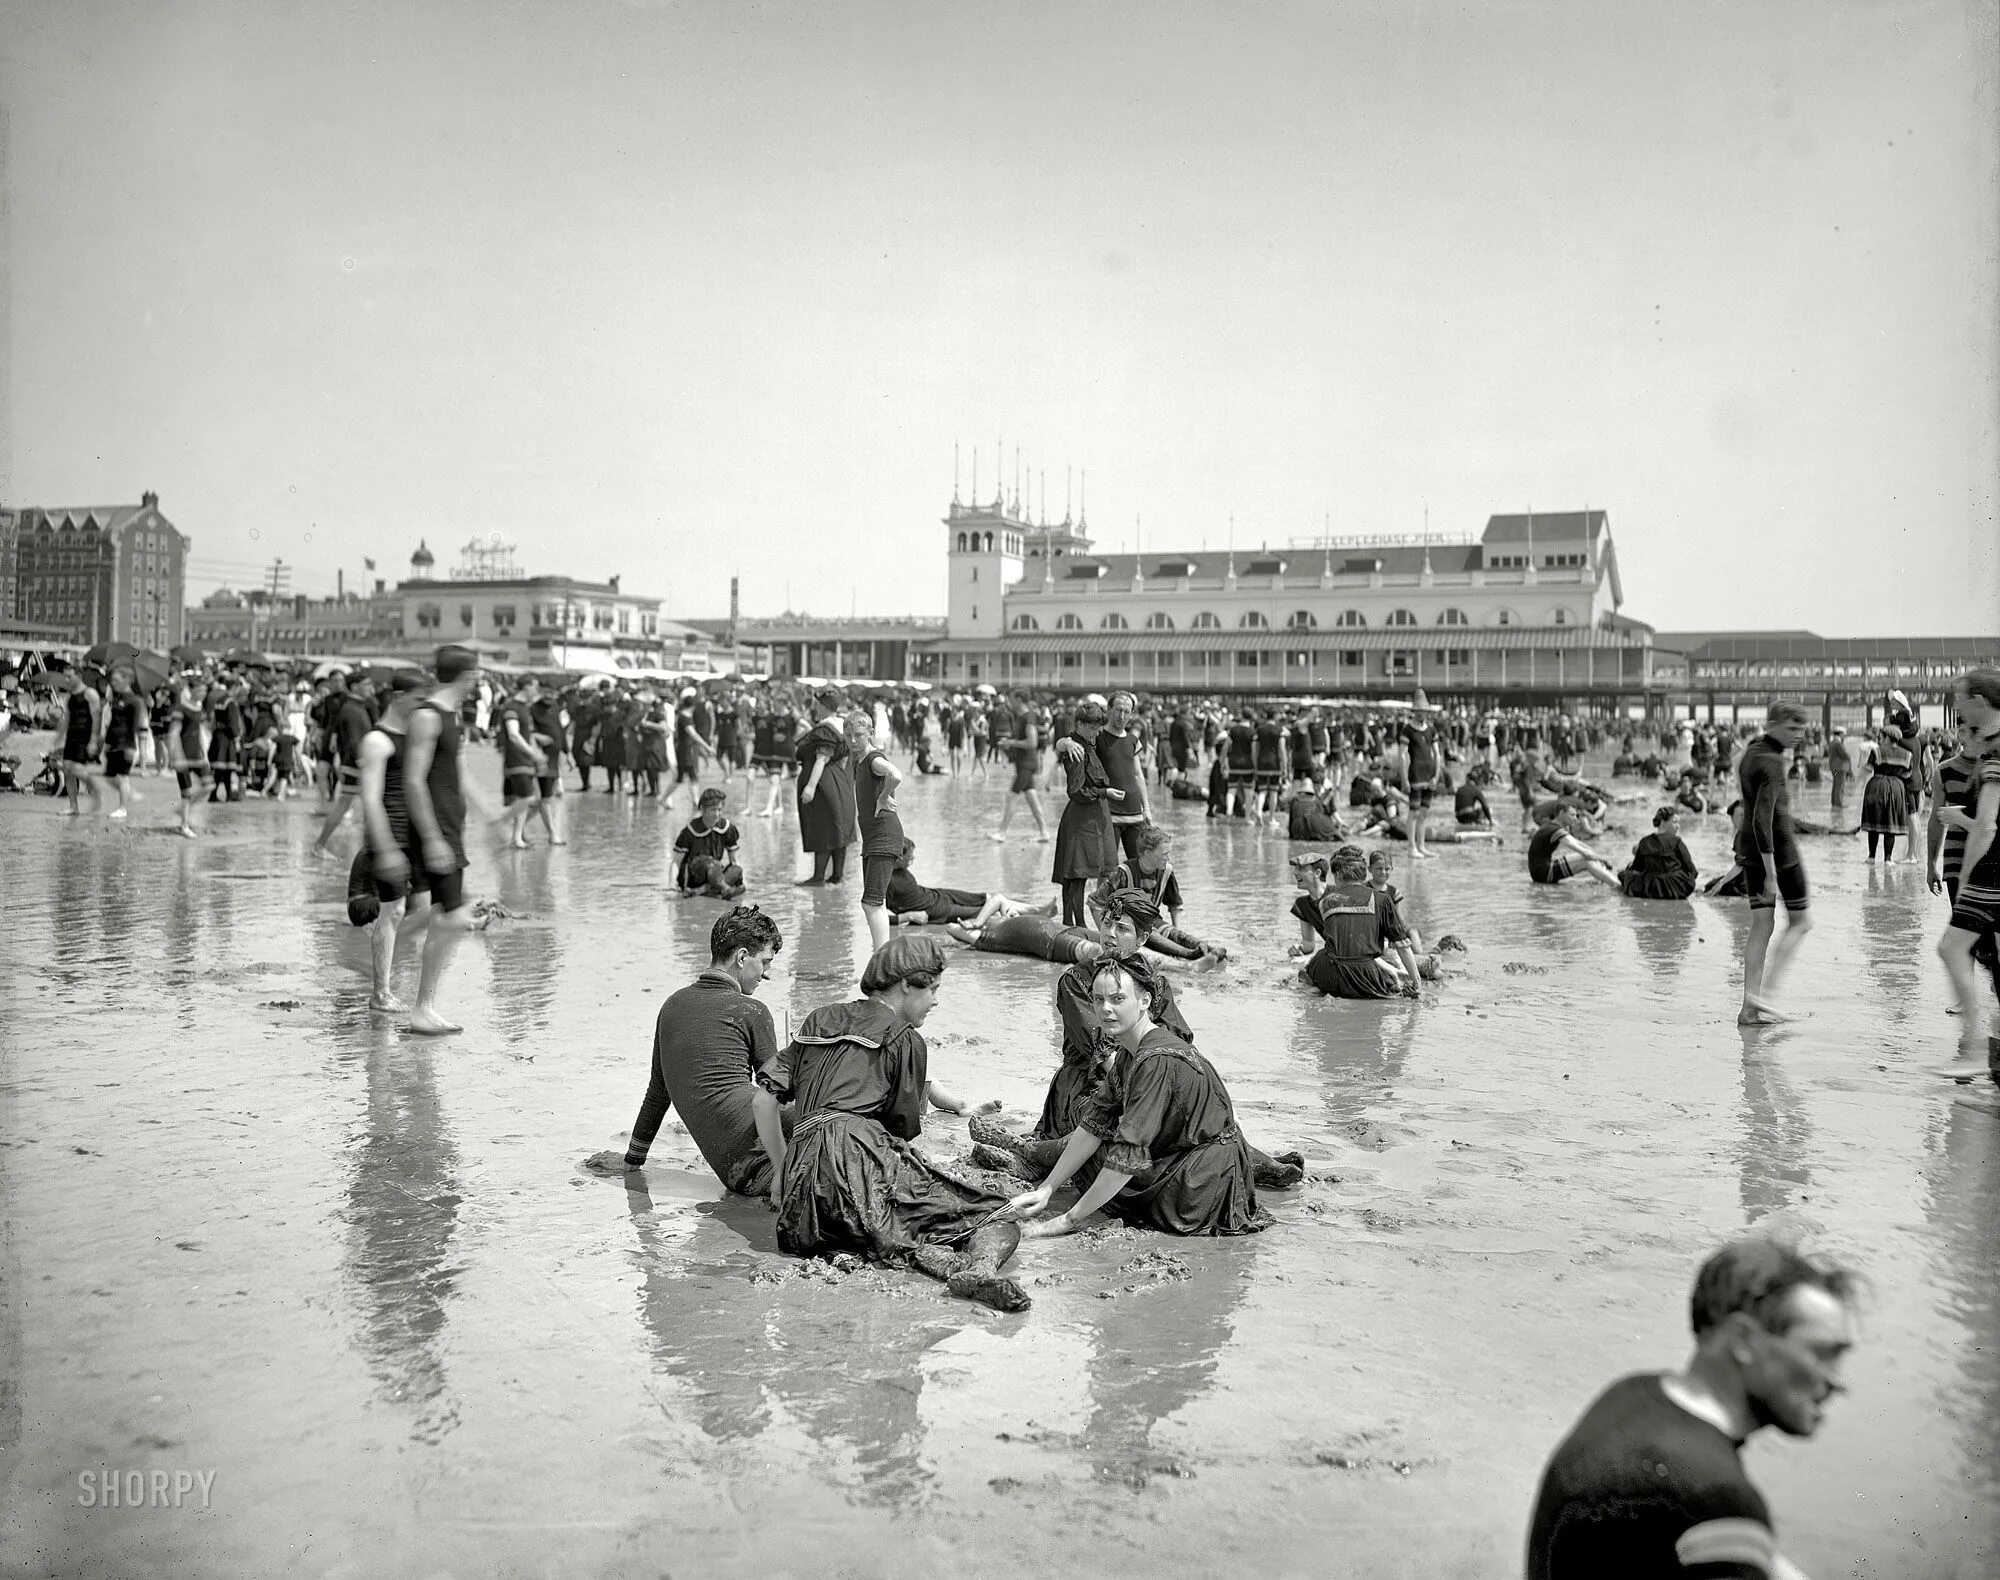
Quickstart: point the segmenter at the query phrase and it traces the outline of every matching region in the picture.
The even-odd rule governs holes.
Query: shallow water
[[[470,889],[522,913],[466,943],[444,996],[467,1034],[430,1044],[366,1014],[366,938],[344,920],[345,861],[312,862],[313,802],[213,808],[201,843],[171,837],[170,787],[149,779],[129,825],[59,821],[49,800],[0,796],[0,1205],[5,1205],[0,1430],[8,1481],[0,1554],[8,1572],[409,1575],[1113,1573],[1515,1574],[1541,1461],[1604,1382],[1684,1359],[1686,1288],[1705,1253],[1751,1223],[1783,1224],[1865,1270],[1873,1288],[1846,1396],[1811,1443],[1757,1441],[1748,1455],[1790,1555],[1812,1575],[1981,1577],[2000,1572],[2000,1121],[1926,1075],[1953,1036],[1932,945],[1946,914],[1913,867],[1869,868],[1858,839],[1807,841],[1818,924],[1786,993],[1810,1018],[1751,1035],[1732,1024],[1742,904],[1640,905],[1588,884],[1530,888],[1521,846],[1456,848],[1397,872],[1413,921],[1471,946],[1422,1006],[1326,1002],[1293,979],[1286,841],[1167,802],[1192,926],[1233,946],[1229,971],[1183,982],[1183,1008],[1260,1145],[1303,1148],[1320,1180],[1267,1199],[1278,1227],[1242,1241],[1177,1242],[1127,1231],[1024,1244],[1017,1270],[1037,1304],[1018,1318],[969,1307],[919,1277],[868,1272],[833,1281],[775,1253],[769,1212],[723,1195],[671,1119],[638,1188],[580,1174],[578,1159],[621,1142],[643,1092],[654,1008],[700,968],[718,903],[665,896],[673,818],[647,802],[570,794],[574,844],[510,854],[476,841]],[[958,952],[927,1032],[945,1085],[1031,1115],[1054,1061],[1053,966]],[[742,822],[753,890],[788,940],[763,997],[791,1020],[849,992],[867,948],[857,889],[803,890],[791,816]],[[1044,897],[1048,847],[991,844],[1000,780],[908,780],[902,806],[927,881]],[[206,1507],[83,1507],[80,1474],[214,1472]],[[1726,826],[1712,818],[1688,838],[1704,868],[1722,865]],[[936,1115],[928,1144],[962,1149],[964,1122]],[[1620,854],[1647,825],[1649,802],[1621,810]]]

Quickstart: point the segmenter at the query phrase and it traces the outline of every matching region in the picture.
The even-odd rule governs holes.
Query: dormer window
[[[1287,567],[1282,559],[1271,557],[1253,559],[1248,565],[1246,575],[1282,575]]]
[[[1070,564],[1067,573],[1068,579],[1087,580],[1098,580],[1105,574],[1107,567],[1100,563],[1085,561],[1075,561]]]
[[[1195,572],[1194,564],[1184,559],[1160,561],[1154,573],[1157,577],[1168,579],[1184,579],[1192,576]]]

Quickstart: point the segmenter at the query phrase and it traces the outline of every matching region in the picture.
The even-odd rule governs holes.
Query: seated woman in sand
[[[1257,1199],[1251,1151],[1241,1135],[1226,1086],[1211,1064],[1188,1042],[1152,1018],[1161,982],[1145,960],[1132,958],[1102,961],[1096,968],[1091,990],[1093,1006],[1111,1049],[1107,1066],[1045,1182],[1008,1203],[1009,1219],[1040,1220],[1057,1189],[1074,1178],[1084,1193],[1068,1211],[1029,1227],[1031,1236],[1073,1233],[1100,1209],[1127,1223],[1180,1235],[1237,1235],[1259,1232],[1273,1221]]]

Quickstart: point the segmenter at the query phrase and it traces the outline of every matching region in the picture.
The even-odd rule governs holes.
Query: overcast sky
[[[12,133],[11,503],[134,501],[147,488],[195,543],[194,596],[282,555],[309,592],[370,557],[399,574],[420,535],[448,566],[466,538],[502,533],[530,572],[622,577],[681,616],[724,614],[734,572],[748,613],[942,612],[954,442],[990,498],[997,443],[1061,514],[1066,467],[1088,473],[1089,522],[1101,546],[1200,547],[1347,532],[1478,530],[1492,511],[1608,509],[1631,613],[1666,629],[1806,626],[1834,636],[2000,630],[1994,6],[1969,0],[1252,5],[614,4],[45,4],[0,10]]]

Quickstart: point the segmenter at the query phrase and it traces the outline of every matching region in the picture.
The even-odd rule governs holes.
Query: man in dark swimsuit
[[[1751,908],[1739,1025],[1752,1026],[1782,1021],[1768,1000],[1780,975],[1811,928],[1807,883],[1791,816],[1787,778],[1789,757],[1809,726],[1805,708],[1793,703],[1773,702],[1768,710],[1766,733],[1746,749],[1737,770],[1743,814],[1735,839],[1734,855],[1743,870]],[[1787,913],[1787,927],[1778,935],[1775,923],[1780,899]]]
[[[463,1029],[437,1012],[436,993],[446,965],[467,928],[463,879],[465,798],[460,765],[461,711],[479,678],[476,654],[464,647],[449,645],[439,648],[434,668],[440,684],[411,714],[404,749],[403,789],[409,812],[409,843],[404,847],[412,888],[426,887],[430,895],[418,997],[408,1029],[422,1035],[447,1035]]]
[[[561,697],[543,690],[530,704],[529,717],[532,739],[545,756],[536,780],[537,795],[536,811],[553,847],[564,845],[568,842],[555,815],[564,796],[562,777],[565,737]]]
[[[1726,1246],[1703,1265],[1690,1302],[1696,1349],[1684,1373],[1628,1375],[1601,1394],[1554,1453],[1541,1480],[1528,1540],[1526,1580],[1665,1580],[1686,1575],[1765,1580],[1798,1573],[1779,1557],[1767,1503],[1743,1471],[1739,1449],[1750,1435],[1767,1424],[1801,1439],[1816,1431],[1853,1341],[1851,1274],[1769,1241],[1752,1239]]]
[[[335,768],[335,799],[312,850],[315,855],[325,854],[334,834],[359,794],[361,743],[375,722],[369,703],[369,682],[357,679],[351,686],[338,671],[328,677],[332,687],[332,731],[329,743]]]
[[[1014,774],[999,831],[991,837],[997,842],[1004,842],[1015,806],[1015,797],[1023,796],[1035,823],[1039,842],[1048,843],[1051,838],[1035,786],[1035,775],[1040,753],[1040,740],[1035,714],[1025,694],[1016,692],[1012,699],[1012,708],[996,708],[993,717],[995,736],[992,743],[994,752],[1005,751],[1011,756]]]
[[[669,996],[657,1015],[648,1087],[625,1152],[601,1151],[584,1162],[594,1173],[617,1174],[643,1167],[669,1107],[675,1108],[706,1162],[729,1191],[748,1196],[767,1196],[771,1187],[771,1163],[759,1143],[751,1098],[753,1074],[776,1056],[778,1044],[770,1011],[753,997],[783,943],[777,925],[754,906],[737,906],[719,919],[710,932],[711,964],[692,983]],[[783,1115],[789,1135],[790,1113]]]
[[[101,796],[97,787],[98,767],[105,733],[102,701],[94,686],[75,674],[68,676],[65,731],[61,760],[63,778],[69,805],[64,815],[74,817],[80,815],[79,791],[88,790],[94,807],[101,806]]]
[[[140,737],[144,727],[142,702],[134,688],[132,673],[121,666],[111,676],[112,694],[108,704],[104,733],[104,779],[116,792],[119,805],[107,815],[114,820],[127,818],[127,781],[136,760]]]
[[[536,738],[532,711],[539,695],[539,682],[534,676],[525,677],[513,695],[492,712],[492,725],[502,750],[503,804],[509,825],[511,849],[527,849],[526,824],[540,804],[539,780],[548,772],[548,757]]]

